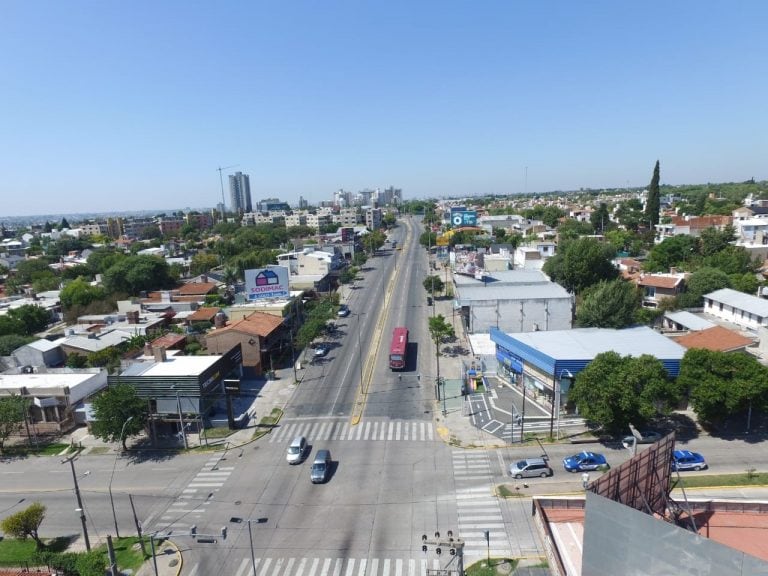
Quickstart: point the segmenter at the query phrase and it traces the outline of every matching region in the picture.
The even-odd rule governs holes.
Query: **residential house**
[[[745,352],[747,347],[755,344],[755,339],[743,336],[737,332],[728,329],[722,326],[717,325],[706,329],[692,332],[685,335],[674,337],[672,338],[680,345],[688,349],[696,348],[722,352]]]
[[[643,298],[642,305],[645,307],[654,308],[658,307],[662,300],[675,297],[684,290],[686,274],[642,274],[633,281],[643,290]]]
[[[757,330],[761,327],[768,327],[768,302],[764,299],[731,289],[725,288],[704,295],[704,312],[720,319],[750,330]]]
[[[227,325],[213,330],[206,334],[206,347],[209,352],[216,354],[229,349],[238,344],[242,347],[242,368],[256,375],[261,374],[266,370],[274,370],[274,356],[278,354],[285,345],[290,343],[290,336],[284,328],[284,323],[281,317],[262,312],[253,312],[243,319],[227,323]]]

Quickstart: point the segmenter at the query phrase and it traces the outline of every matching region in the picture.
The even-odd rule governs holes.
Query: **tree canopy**
[[[628,327],[634,323],[636,312],[640,306],[642,295],[635,284],[618,279],[610,281],[603,281],[588,288],[584,292],[581,302],[576,311],[576,324],[580,327],[620,328]]]
[[[618,271],[612,262],[614,248],[609,244],[603,244],[592,238],[579,238],[567,242],[562,252],[550,257],[543,266],[543,271],[554,281],[560,284],[569,291],[579,293],[589,287],[602,281],[613,280],[618,276]]]
[[[610,432],[620,433],[627,432],[629,424],[640,425],[659,414],[666,414],[674,408],[680,397],[679,387],[668,375],[660,361],[650,355],[643,355],[639,357],[622,357],[617,353],[612,351],[597,355],[584,370],[577,374],[574,385],[569,394],[569,402],[574,403],[584,418]]]
[[[92,406],[95,420],[92,426],[92,432],[96,437],[109,442],[121,441],[124,450],[126,448],[126,438],[140,434],[146,426],[148,408],[145,400],[138,397],[133,386],[126,384],[117,384],[107,388],[93,400]]]
[[[699,349],[689,349],[681,362],[678,384],[689,391],[691,405],[702,423],[719,424],[730,416],[742,413],[750,407],[765,410],[768,406],[768,368],[762,366],[756,358],[747,354],[729,353]]]
[[[34,540],[38,550],[43,548],[44,544],[39,536],[39,528],[45,517],[46,507],[39,502],[35,502],[23,510],[11,515],[0,521],[0,527],[5,533],[22,540],[30,537]]]
[[[167,262],[163,259],[154,256],[136,255],[119,260],[104,272],[103,281],[105,288],[111,293],[125,293],[131,295],[136,295],[143,291],[157,290],[171,287],[173,283]]]
[[[3,451],[5,441],[15,432],[20,428],[25,417],[26,401],[22,396],[16,395],[0,397],[0,452]]]
[[[650,229],[652,229],[659,223],[660,205],[660,191],[659,187],[660,177],[660,163],[657,159],[653,172],[652,178],[648,188],[648,197],[646,202],[645,219]]]

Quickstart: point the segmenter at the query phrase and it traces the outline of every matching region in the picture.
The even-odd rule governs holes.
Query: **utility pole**
[[[65,460],[61,463],[68,462],[71,468],[73,479],[76,498],[78,507],[76,511],[79,511],[81,522],[84,539],[87,551],[90,552],[91,550],[90,542],[87,529],[86,518],[84,510],[74,465],[74,457]]]

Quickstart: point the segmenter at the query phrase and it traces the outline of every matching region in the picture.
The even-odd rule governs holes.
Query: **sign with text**
[[[246,270],[244,272],[247,300],[252,301],[266,299],[289,298],[289,276],[287,267],[277,266],[267,268]]]
[[[477,211],[457,211],[451,213],[451,224],[453,227],[472,226],[476,226],[477,222]]]

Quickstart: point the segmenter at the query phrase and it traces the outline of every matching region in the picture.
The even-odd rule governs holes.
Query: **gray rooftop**
[[[76,348],[90,352],[97,352],[119,344],[124,341],[130,340],[133,335],[132,333],[119,330],[102,331],[94,337],[90,337],[78,335],[73,335],[57,341],[58,344],[71,347]]]
[[[515,285],[491,284],[461,287],[457,289],[456,300],[466,306],[473,301],[496,300],[502,302],[506,301],[527,300],[550,299],[564,298],[571,299],[571,295],[561,285],[551,282],[544,283]]]
[[[685,311],[677,311],[675,312],[666,312],[665,317],[685,327],[690,330],[695,330],[695,331],[707,329],[717,325],[695,314]]]
[[[613,350],[622,356],[630,356],[637,357],[646,353],[660,359],[671,360],[682,359],[687,349],[648,327],[641,326],[623,329],[586,328],[556,331],[544,331],[510,334],[509,336],[553,358],[564,360],[574,359],[581,360],[594,359],[598,354]]]
[[[458,288],[462,289],[466,286],[508,286],[535,284],[550,283],[549,278],[542,272],[538,270],[522,269],[517,270],[495,271],[486,275],[484,280],[478,280],[473,277],[459,274],[454,275],[454,282]]]
[[[733,308],[754,314],[763,317],[768,317],[768,300],[728,288],[724,288],[705,295],[704,298],[733,307]]]
[[[44,352],[52,350],[58,348],[58,344],[43,338],[35,341],[28,344],[29,347],[39,351]]]

